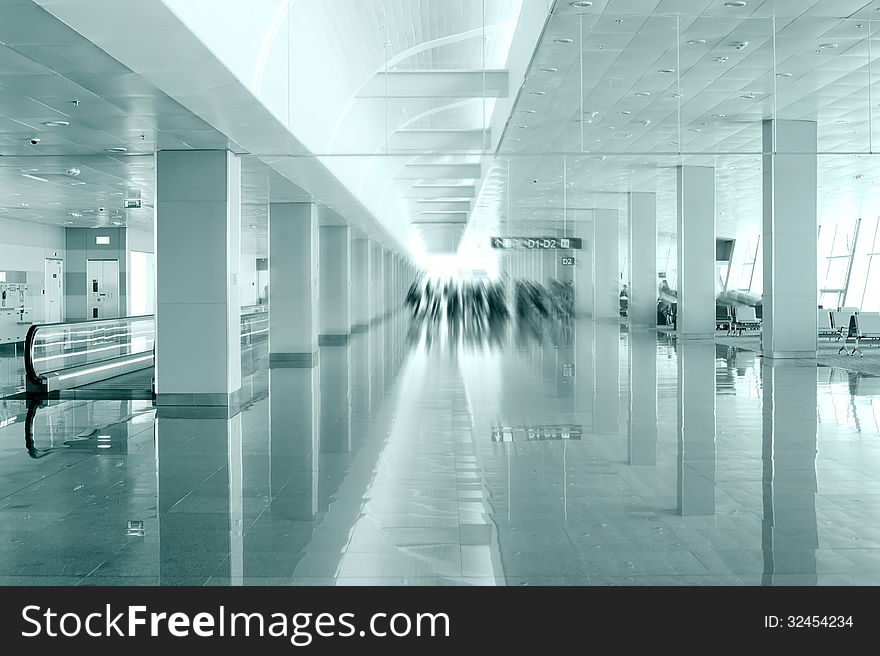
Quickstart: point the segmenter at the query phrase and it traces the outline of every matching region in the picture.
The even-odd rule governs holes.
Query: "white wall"
[[[27,304],[32,310],[32,318],[35,323],[45,320],[45,258],[64,258],[65,233],[63,228],[54,226],[10,219],[0,217],[0,271],[26,271],[29,294]]]

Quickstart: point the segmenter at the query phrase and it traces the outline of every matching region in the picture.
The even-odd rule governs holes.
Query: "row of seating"
[[[844,336],[849,330],[850,320],[853,315],[859,312],[859,309],[854,307],[842,307],[837,310],[830,310],[826,308],[819,308],[817,311],[817,319],[818,333],[819,337],[824,337],[833,338],[838,340]]]
[[[873,341],[880,340],[880,312],[861,312],[857,310],[843,309],[834,312],[820,309],[820,314],[827,313],[831,315],[830,320],[833,326],[838,325],[842,328],[844,319],[846,323],[846,330],[838,333],[845,339],[838,352],[853,356],[858,352],[861,358],[864,354],[860,348],[862,341]],[[847,354],[847,348],[851,344],[851,349]]]
[[[742,306],[716,305],[716,330],[726,330],[728,334],[741,335],[743,330],[756,329],[760,329],[762,321],[757,315],[756,308],[752,306]]]

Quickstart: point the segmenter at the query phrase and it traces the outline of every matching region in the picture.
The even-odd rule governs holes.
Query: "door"
[[[87,260],[87,277],[88,319],[100,319],[117,318],[119,313],[118,284],[118,260]]]
[[[48,323],[59,323],[63,321],[64,310],[63,309],[64,296],[63,275],[63,260],[59,259],[47,258],[45,268],[45,321]]]

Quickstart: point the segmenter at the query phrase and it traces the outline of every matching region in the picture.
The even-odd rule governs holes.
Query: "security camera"
[[[66,174],[73,176],[79,176],[81,171],[78,168],[74,167],[70,167],[72,168],[67,169]]]
[[[36,145],[41,142],[40,138],[34,137],[30,139],[30,144],[32,145]]]
[[[102,213],[105,212],[105,208],[103,207],[99,207],[98,210],[98,212]]]
[[[538,183],[538,179],[536,178],[532,180],[532,183],[536,184]]]

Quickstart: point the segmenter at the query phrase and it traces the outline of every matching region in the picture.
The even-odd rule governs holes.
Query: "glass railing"
[[[101,320],[93,320],[74,323],[38,324],[31,327],[26,338],[25,361],[26,373],[31,382],[39,385],[46,376],[91,365],[98,369],[103,363],[127,356],[137,356],[141,354],[152,359],[155,336],[155,321],[152,315]]]
[[[269,324],[268,305],[253,305],[249,306],[242,306],[241,311],[241,337],[243,345],[248,345],[262,338],[268,337]]]

